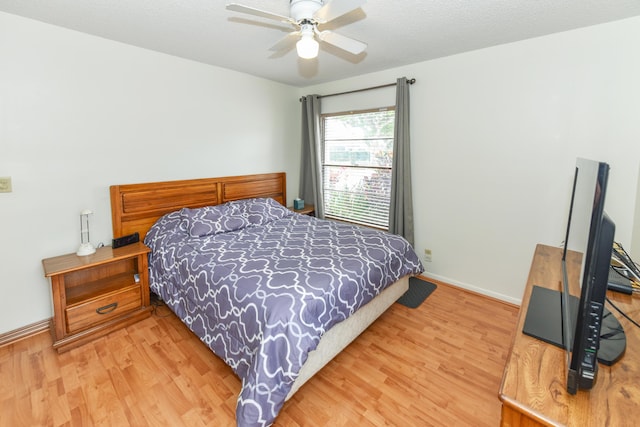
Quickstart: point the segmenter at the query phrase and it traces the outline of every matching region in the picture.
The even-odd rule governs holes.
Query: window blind
[[[326,217],[348,221],[384,229],[388,228],[391,180],[391,171],[393,155],[393,138],[395,111],[393,107],[383,109],[323,115],[323,187]]]

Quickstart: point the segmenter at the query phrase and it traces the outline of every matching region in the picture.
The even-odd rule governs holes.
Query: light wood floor
[[[396,304],[284,404],[275,426],[497,426],[500,418],[499,386],[517,315],[517,307],[440,284],[437,290],[416,310]],[[155,316],[61,355],[52,351],[50,334],[44,333],[0,348],[0,426],[18,426],[102,425],[110,426],[235,426],[234,413],[240,382],[226,365],[214,355],[164,307],[164,317]]]

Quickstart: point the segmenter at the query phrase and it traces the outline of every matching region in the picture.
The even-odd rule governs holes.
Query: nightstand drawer
[[[104,295],[98,298],[88,300],[81,303],[67,307],[66,312],[67,330],[71,333],[105,322],[126,312],[137,309],[141,307],[141,292],[139,283]]]

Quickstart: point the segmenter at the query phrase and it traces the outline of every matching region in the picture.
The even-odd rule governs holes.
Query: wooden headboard
[[[137,184],[116,185],[110,186],[113,233],[114,238],[138,232],[142,241],[150,228],[162,215],[185,207],[192,208],[222,204],[229,201],[259,197],[269,197],[286,206],[286,173],[274,173],[215,178],[209,178]]]

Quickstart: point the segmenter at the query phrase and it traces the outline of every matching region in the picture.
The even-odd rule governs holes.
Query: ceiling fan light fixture
[[[298,57],[305,59],[312,59],[317,57],[319,49],[319,42],[336,47],[354,55],[360,55],[366,48],[368,44],[328,30],[319,31],[318,26],[326,24],[361,7],[367,0],[289,0],[289,16],[282,15],[235,3],[227,3],[226,8],[231,11],[244,13],[289,24],[296,29],[274,45],[269,50],[289,50],[293,42],[297,40],[296,46]]]
[[[315,39],[313,33],[309,34],[302,34],[301,39],[296,43],[296,47],[297,53],[300,58],[307,59],[312,59],[317,57],[319,49],[319,43]]]

